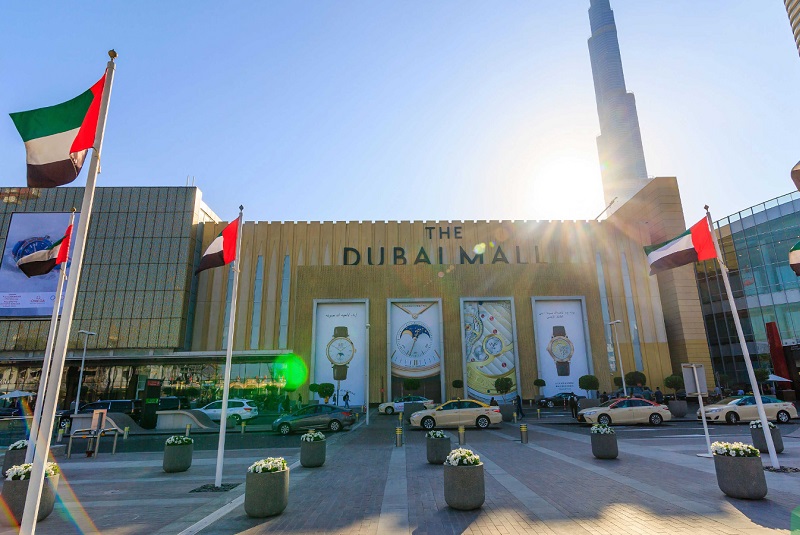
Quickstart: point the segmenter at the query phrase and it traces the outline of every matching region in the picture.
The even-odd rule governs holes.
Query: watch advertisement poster
[[[25,256],[48,248],[63,237],[69,223],[70,213],[29,213],[17,212],[12,215],[0,263],[0,317],[52,316],[58,279],[61,267],[57,266],[49,273],[29,278],[17,267],[17,261]],[[76,213],[74,228],[78,226],[79,214]]]
[[[367,304],[364,300],[359,302],[315,302],[314,330],[313,339],[314,367],[313,382],[318,384],[323,383],[332,383],[338,390],[337,405],[344,405],[342,398],[349,393],[349,406],[361,406],[365,400],[366,342]],[[328,403],[335,403],[332,397]]]
[[[587,348],[586,334],[587,324],[582,299],[560,299],[532,298],[537,354],[538,377],[545,380],[546,386],[542,387],[541,392],[544,396],[551,396],[561,392],[570,392],[579,393],[578,379],[582,376],[593,373]]]
[[[438,402],[443,401],[442,349],[442,324],[440,299],[389,299],[388,304],[388,333],[387,337],[389,361],[388,377],[390,378],[389,390],[392,399],[406,395],[419,395]],[[420,383],[419,388],[410,392],[405,386],[406,379],[417,379]]]
[[[462,299],[461,305],[462,328],[462,341],[464,354],[465,382],[467,397],[489,403],[493,397],[499,402],[512,402],[517,395],[518,375],[515,323],[512,299],[486,299],[480,300]],[[508,377],[512,382],[510,391],[504,394],[497,392],[496,379]]]

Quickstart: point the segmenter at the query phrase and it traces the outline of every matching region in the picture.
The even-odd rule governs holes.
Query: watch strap
[[[560,336],[566,336],[566,331],[564,326],[553,326],[553,337]]]
[[[348,336],[348,328],[345,326],[339,326],[334,328],[334,337],[337,338],[347,338]]]
[[[557,375],[560,376],[569,376],[570,372],[570,362],[560,362],[556,361]]]

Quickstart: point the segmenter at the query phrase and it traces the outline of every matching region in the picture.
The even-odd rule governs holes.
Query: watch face
[[[355,352],[355,348],[352,342],[346,338],[334,338],[329,343],[327,347],[327,357],[333,364],[342,365],[347,364],[353,357]]]
[[[483,346],[485,351],[487,355],[495,357],[503,353],[504,351],[504,344],[502,340],[496,335],[492,335],[485,338]]]
[[[408,357],[415,358],[421,357],[429,351],[433,344],[433,340],[430,331],[427,326],[420,322],[410,322],[403,326],[397,336],[397,349]]]
[[[32,237],[21,241],[14,246],[12,253],[15,261],[17,262],[22,258],[38,251],[45,250],[52,246],[52,242],[49,240],[49,236],[42,237]]]
[[[574,351],[573,345],[566,337],[556,337],[551,340],[548,350],[556,361],[563,362],[569,361]]]
[[[440,357],[434,347],[435,343],[430,330],[425,323],[418,321],[405,323],[398,331],[395,338],[397,351],[391,357],[392,368],[402,376],[426,377],[438,373],[440,364]]]

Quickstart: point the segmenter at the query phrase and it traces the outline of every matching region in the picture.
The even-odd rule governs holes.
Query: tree
[[[639,371],[632,371],[625,374],[625,382],[627,386],[642,386],[646,385],[646,378],[645,374]]]
[[[614,376],[613,379],[614,385],[619,388],[622,388],[622,378],[619,376]]]
[[[504,396],[511,391],[514,385],[513,380],[509,377],[502,377],[495,380],[495,388],[497,392],[503,396],[503,401],[506,401]]]
[[[317,394],[319,389],[319,385],[315,383],[311,383],[308,388],[311,393],[313,394]]]
[[[769,370],[764,368],[758,368],[753,370],[758,384],[761,385],[767,381],[770,374]],[[761,386],[762,394],[763,392],[763,386]]]
[[[544,379],[538,378],[536,379],[535,379],[533,383],[537,388],[537,394],[538,396],[541,392],[541,387],[542,387],[546,386],[546,382]]]
[[[584,390],[588,393],[590,390],[595,391],[599,389],[599,380],[596,376],[592,375],[584,375],[579,378],[579,388]]]
[[[317,392],[320,397],[324,398],[324,399],[327,404],[328,399],[334,394],[335,390],[335,386],[331,383],[319,383]]]
[[[413,378],[408,378],[403,380],[403,387],[405,391],[413,392],[419,389],[421,385],[421,380]]]
[[[452,381],[452,387],[455,389],[459,389],[463,388],[463,381],[459,379],[457,379]]]
[[[677,400],[677,391],[684,388],[684,380],[682,376],[673,374],[665,378],[664,381],[665,387],[672,389],[675,392]]]

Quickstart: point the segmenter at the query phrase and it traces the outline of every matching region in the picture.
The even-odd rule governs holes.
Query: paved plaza
[[[689,420],[658,427],[617,427],[620,451],[618,460],[600,461],[591,455],[588,427],[571,424],[557,412],[541,419],[527,418],[530,430],[529,444],[521,445],[517,426],[507,422],[486,431],[467,430],[467,446],[480,454],[486,469],[486,504],[479,510],[465,513],[449,509],[444,502],[442,467],[427,464],[423,431],[407,430],[405,447],[395,448],[394,428],[398,419],[373,413],[369,427],[362,423],[350,431],[329,436],[327,463],[321,468],[309,469],[299,467],[299,435],[287,437],[252,435],[227,452],[223,482],[241,484],[226,493],[191,493],[193,489],[214,481],[215,450],[196,450],[190,471],[168,475],[161,470],[162,453],[154,451],[105,454],[93,460],[78,456],[60,462],[63,471],[55,513],[38,525],[37,533],[193,534],[256,533],[439,534],[459,533],[480,534],[714,534],[789,533],[791,511],[800,505],[800,474],[766,474],[770,493],[764,501],[752,502],[729,499],[717,487],[712,460],[695,456],[706,448],[699,424]],[[255,459],[281,455],[292,465],[289,506],[281,515],[267,519],[249,519],[242,508],[246,469]],[[800,467],[800,433],[797,424],[782,427],[787,450],[780,457],[783,464]],[[749,440],[749,428],[742,426],[714,426],[711,432],[722,440]],[[259,449],[246,448],[248,439]]]

